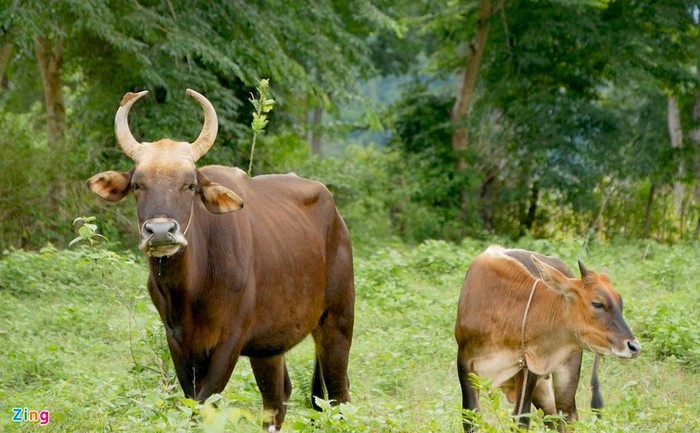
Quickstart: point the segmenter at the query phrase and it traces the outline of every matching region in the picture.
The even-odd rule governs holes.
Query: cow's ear
[[[239,196],[229,189],[216,183],[211,183],[206,186],[200,186],[200,192],[202,200],[206,208],[211,212],[217,214],[223,214],[235,211],[243,207],[243,201]]]
[[[209,179],[199,172],[197,172],[199,185],[198,191],[204,204],[208,211],[217,214],[223,214],[235,211],[243,207],[243,201],[236,193],[225,187],[209,180]]]
[[[574,287],[571,280],[555,268],[540,260],[535,255],[531,255],[531,259],[539,271],[541,280],[551,289],[563,295],[569,300],[573,295]]]
[[[126,172],[106,171],[93,176],[87,181],[87,186],[97,195],[106,200],[113,202],[117,202],[123,199],[130,191],[131,181],[133,170]]]

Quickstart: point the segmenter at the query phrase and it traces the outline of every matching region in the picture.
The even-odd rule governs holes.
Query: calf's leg
[[[575,397],[580,378],[582,358],[582,351],[575,353],[567,360],[557,367],[552,374],[556,405],[558,413],[564,414],[567,422],[572,422],[578,420],[578,415]]]
[[[469,379],[469,359],[464,350],[460,348],[457,363],[458,375],[461,387],[462,395],[462,405],[463,411],[468,410],[476,411],[479,407],[478,400],[478,394],[476,390]],[[463,414],[463,425],[464,431],[470,433],[474,431],[474,427]]]
[[[530,418],[522,415],[529,414],[535,390],[539,377],[530,371],[525,369],[519,373],[515,377],[516,388],[515,399],[514,415],[519,417],[518,424],[521,428],[529,429]],[[523,371],[527,371],[527,378],[525,379]]]
[[[540,376],[535,386],[533,398],[532,400],[535,407],[542,410],[545,415],[557,415],[557,408],[555,398],[555,390],[553,384],[553,380],[551,376]],[[564,427],[562,423],[558,423],[555,421],[547,421],[546,424],[549,429],[555,430],[558,428],[561,433],[564,433]]]

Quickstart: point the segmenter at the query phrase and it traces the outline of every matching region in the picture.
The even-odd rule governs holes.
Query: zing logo
[[[50,412],[47,410],[35,411],[37,410],[29,410],[25,407],[26,408],[12,408],[13,415],[11,420],[14,422],[39,422],[40,425],[44,425],[49,424],[50,420]]]

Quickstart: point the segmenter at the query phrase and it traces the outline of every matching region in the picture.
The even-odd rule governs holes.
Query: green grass
[[[0,263],[0,431],[101,432],[181,432],[260,431],[261,401],[247,360],[242,358],[218,403],[199,405],[183,398],[173,372],[161,323],[145,291],[146,268],[141,258],[102,250],[59,251],[49,247],[40,252],[10,251]],[[457,298],[469,261],[488,245],[488,241],[465,240],[460,246],[432,240],[417,246],[393,245],[356,256],[357,309],[355,334],[350,365],[352,404],[330,408],[320,415],[309,409],[310,382],[313,365],[313,346],[308,339],[288,354],[288,364],[294,387],[284,431],[357,432],[461,432],[460,391],[456,375],[456,346],[453,335]],[[572,266],[579,257],[594,271],[607,266],[616,287],[625,299],[625,317],[644,347],[641,357],[628,363],[605,357],[600,374],[606,408],[600,421],[588,410],[591,355],[585,355],[583,378],[577,395],[581,418],[576,432],[700,432],[698,392],[700,385],[700,253],[697,245],[664,245],[642,241],[596,245],[586,254],[576,242],[554,242],[524,239],[517,246],[559,256]],[[498,392],[482,394],[484,431],[505,431],[511,409]],[[13,407],[50,411],[51,423],[11,422]],[[542,430],[541,420],[534,419],[532,431]]]

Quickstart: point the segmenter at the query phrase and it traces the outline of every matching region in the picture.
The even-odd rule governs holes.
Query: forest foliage
[[[113,116],[124,92],[147,89],[151,95],[134,107],[130,123],[137,138],[150,141],[163,137],[193,140],[202,118],[195,103],[184,98],[184,88],[197,89],[212,101],[221,119],[219,139],[202,163],[221,163],[246,168],[250,162],[252,111],[249,98],[260,78],[269,78],[271,95],[276,102],[266,133],[258,139],[253,174],[293,171],[326,182],[334,193],[355,237],[373,241],[395,238],[415,242],[430,238],[454,240],[492,233],[511,237],[652,238],[666,242],[700,237],[700,25],[700,3],[691,0],[639,1],[596,0],[362,1],[348,3],[330,0],[303,5],[283,0],[260,2],[193,2],[101,0],[20,2],[1,0],[0,13],[0,246],[37,248],[50,241],[62,246],[75,216],[100,214],[100,230],[114,242],[130,239],[133,229],[133,205],[108,206],[88,194],[83,182],[91,175],[108,168],[127,169],[130,165],[114,143]],[[463,143],[455,143],[455,132],[465,130]]]

